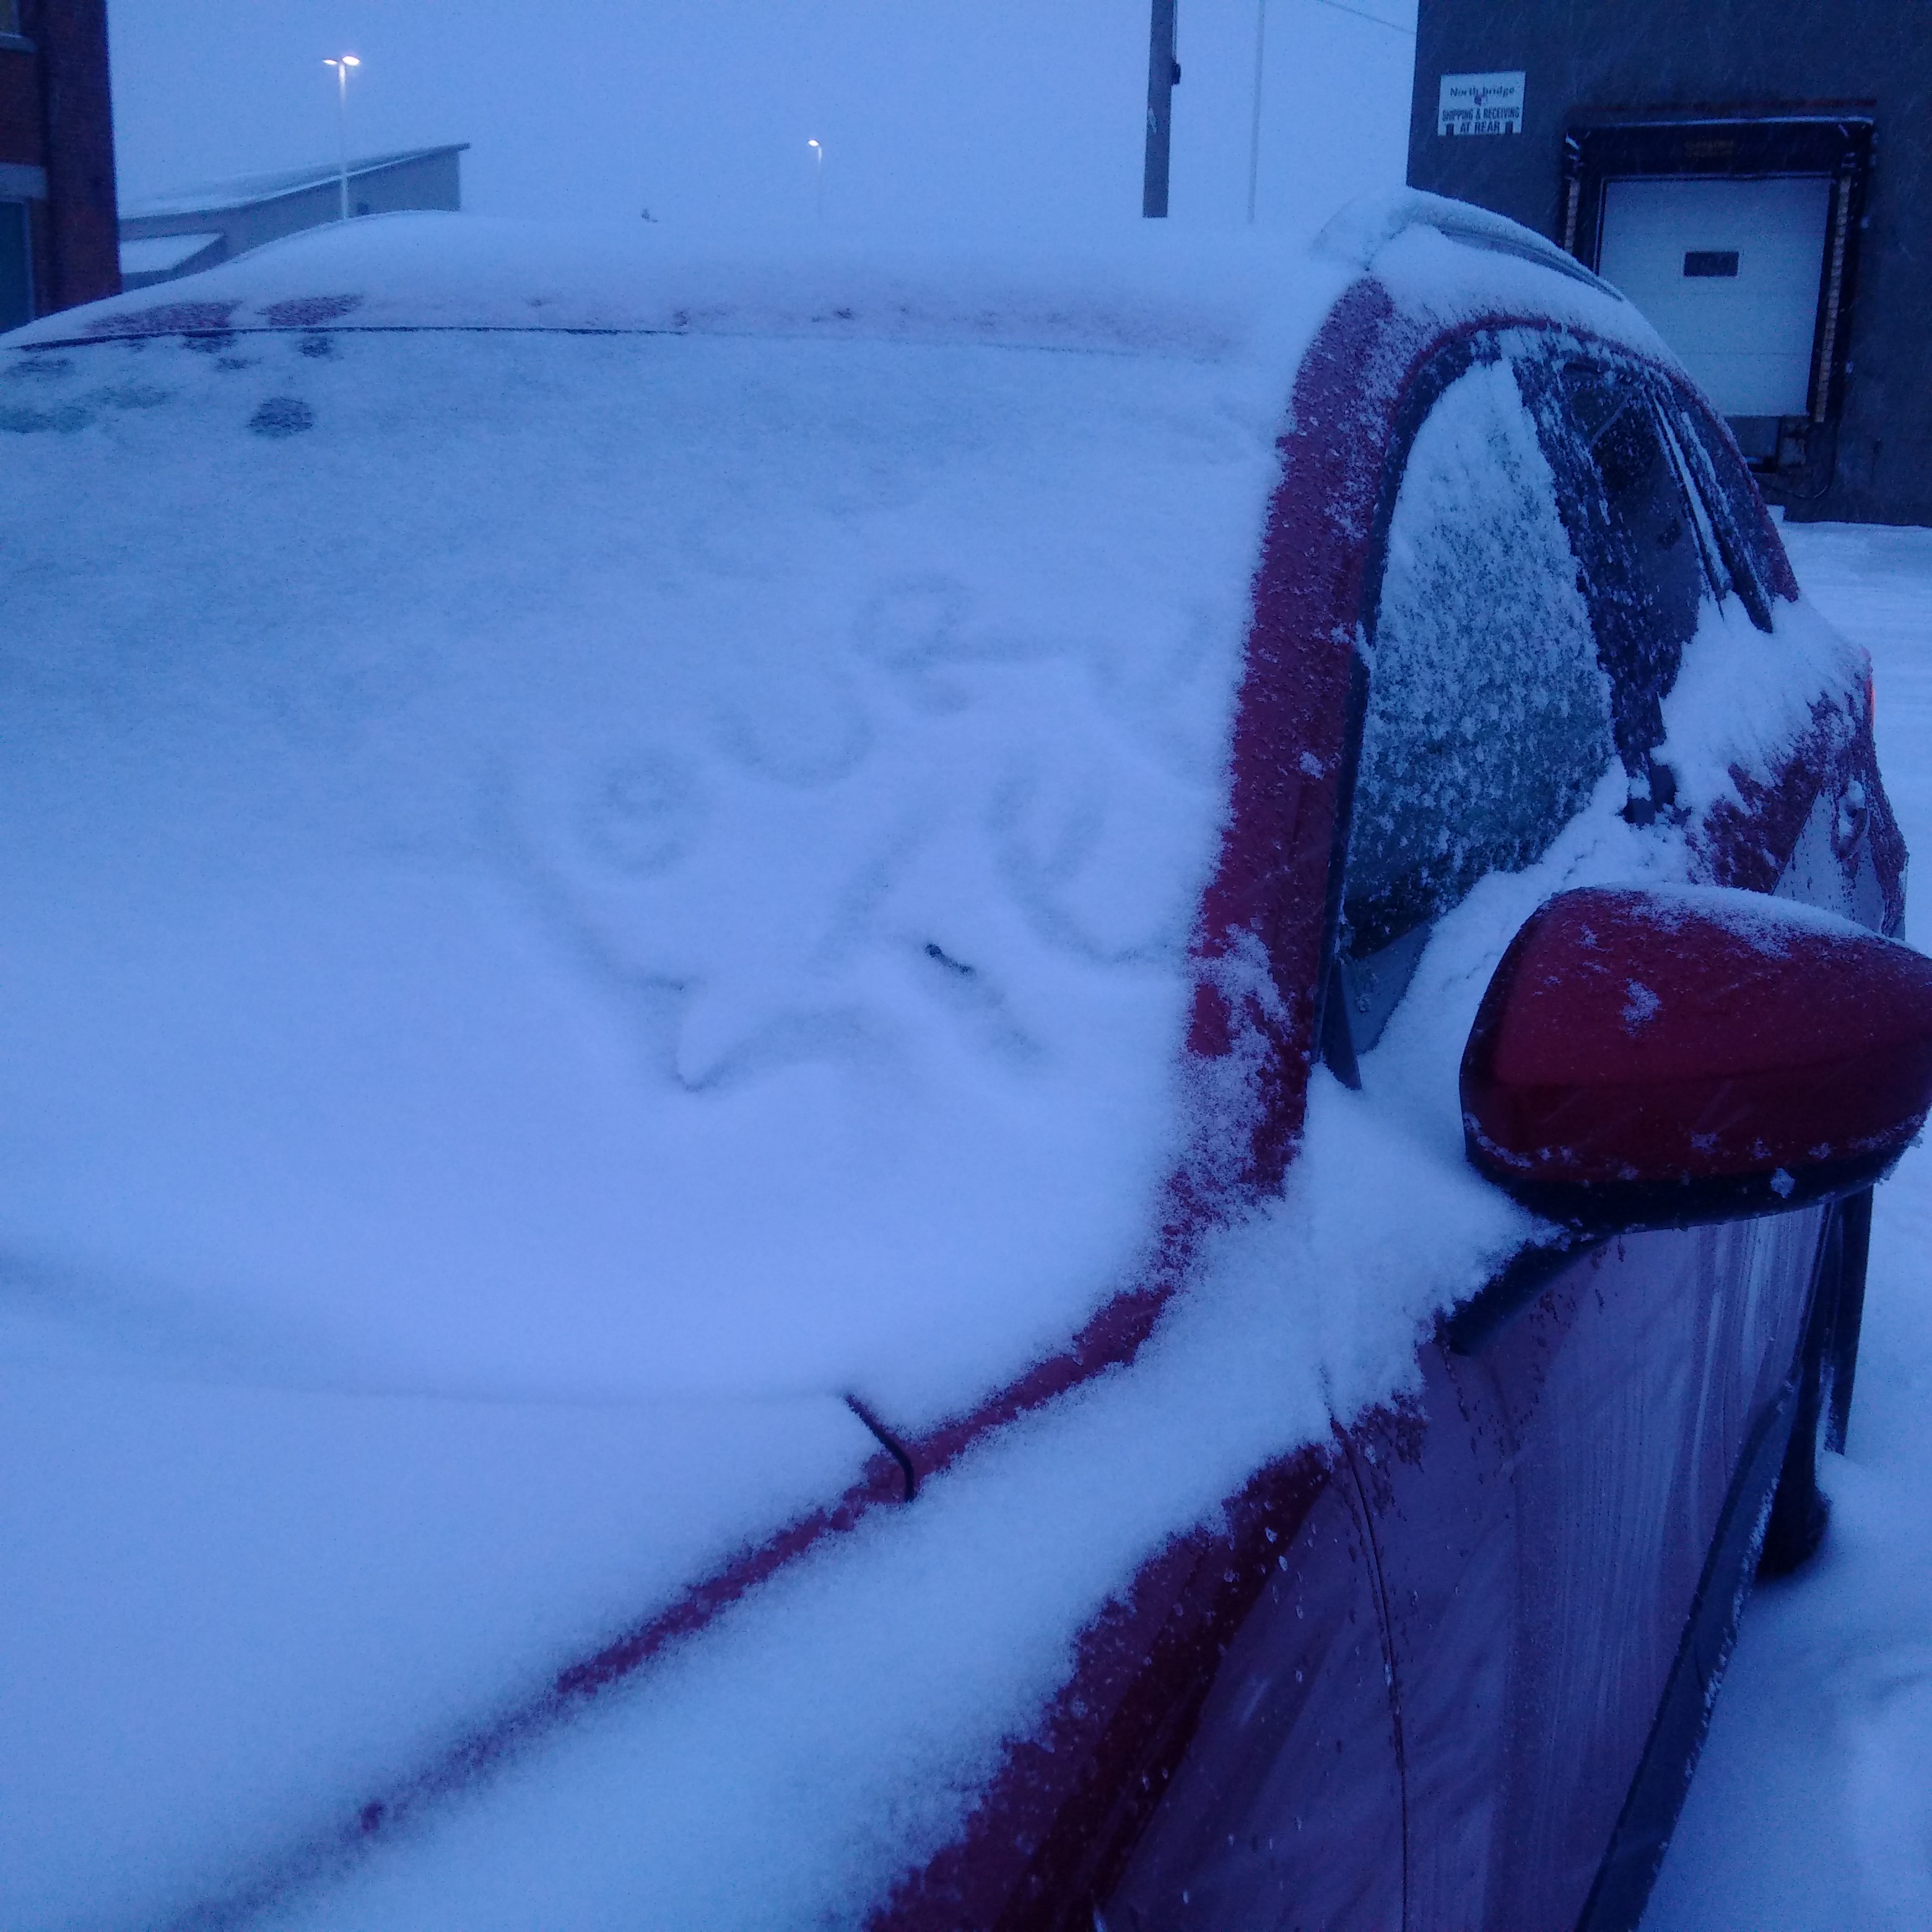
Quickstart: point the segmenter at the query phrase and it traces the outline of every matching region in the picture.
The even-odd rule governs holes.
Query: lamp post
[[[814,152],[815,158],[815,201],[817,222],[822,226],[824,208],[824,182],[823,169],[824,151],[820,142],[816,137],[808,140],[808,146]]]
[[[1144,168],[1143,217],[1165,219],[1168,213],[1172,92],[1181,77],[1176,46],[1176,0],[1151,0],[1149,71]]]
[[[348,181],[348,146],[346,137],[346,84],[350,70],[359,66],[359,58],[350,53],[326,59],[323,64],[335,69],[338,81],[338,116],[340,218],[345,223],[349,218]]]
[[[1256,29],[1247,187],[1246,220],[1250,226],[1256,222],[1264,64],[1267,0],[1257,0]]]

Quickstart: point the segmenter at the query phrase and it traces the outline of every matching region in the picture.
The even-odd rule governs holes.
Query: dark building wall
[[[45,190],[28,200],[34,310],[42,314],[116,292],[119,287],[112,114],[104,0],[24,0],[19,13],[20,36],[0,42],[0,162],[40,170]]]
[[[42,311],[76,305],[118,292],[118,228],[106,0],[31,0],[22,9],[23,27],[39,49],[47,177],[50,277]]]
[[[1831,486],[1816,500],[1791,501],[1791,515],[1932,524],[1932,16],[1922,0],[1420,0],[1409,154],[1411,184],[1488,206],[1558,240],[1563,136],[1569,116],[1606,110],[1714,107],[1730,110],[1867,103],[1876,135],[1850,324],[1849,362]],[[1521,70],[1526,74],[1522,135],[1442,138],[1436,134],[1439,78],[1444,74]]]
[[[36,56],[27,46],[0,43],[0,162],[40,166],[43,155],[38,68]]]

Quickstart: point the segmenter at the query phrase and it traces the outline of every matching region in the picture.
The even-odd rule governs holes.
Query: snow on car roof
[[[1202,238],[1144,222],[1077,247],[1015,244],[1002,251],[923,242],[843,244],[788,238],[753,242],[415,211],[312,230],[260,248],[160,293],[150,288],[44,317],[8,336],[10,346],[192,329],[449,328],[806,334],[823,339],[938,340],[1265,361],[1288,368],[1334,288],[1334,270],[1375,273],[1408,304],[1451,321],[1520,291],[1537,314],[1570,320],[1666,361],[1671,353],[1632,304],[1544,237],[1487,211],[1413,190],[1363,196],[1332,219],[1309,252],[1282,249],[1276,237]]]
[[[160,292],[149,288],[43,318],[8,338],[14,344],[200,327],[475,328],[778,334],[972,342],[1222,358],[1244,353],[1292,356],[1312,321],[1306,295],[1332,280],[1300,253],[1129,229],[1081,247],[1015,244],[1002,250],[922,241],[860,242],[689,237],[655,226],[639,230],[416,212],[365,218],[286,237]]]
[[[1577,328],[1669,367],[1682,368],[1675,355],[1639,310],[1617,291],[1544,236],[1484,209],[1418,190],[1405,190],[1364,198],[1345,207],[1325,226],[1314,244],[1315,254],[1374,275],[1400,309],[1443,329],[1478,319],[1504,318],[1514,313]]]
[[[1337,270],[1160,245],[1068,264],[736,263],[451,218],[408,217],[301,237],[184,284],[176,303],[124,297],[26,331],[101,343],[13,358],[0,394],[23,488],[9,602],[33,669],[7,696],[10,1106],[40,1125],[16,1150],[4,1230],[13,1244],[172,1310],[184,1355],[332,1386],[554,1392],[860,1390],[910,1418],[946,1414],[1017,1373],[1128,1281],[1154,1234],[1177,1145],[1176,1070],[1195,902],[1215,851],[1247,594],[1295,351],[1340,282]],[[444,332],[532,316],[620,334]],[[265,334],[174,333],[223,314]]]

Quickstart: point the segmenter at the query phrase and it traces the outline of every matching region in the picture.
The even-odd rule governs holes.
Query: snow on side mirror
[[[1762,1213],[1852,1192],[1882,1177],[1916,1137],[1932,1102],[1932,959],[1832,916],[1756,894],[1713,887],[1642,890],[1582,890],[1557,895],[1533,914],[1508,947],[1484,995],[1461,1064],[1460,1093],[1468,1156],[1476,1168],[1541,1216],[1580,1230],[1696,1225]]]

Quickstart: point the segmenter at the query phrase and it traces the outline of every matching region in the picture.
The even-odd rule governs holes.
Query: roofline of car
[[[320,333],[388,334],[463,333],[482,334],[555,334],[596,337],[687,335],[698,332],[687,328],[638,325],[448,323],[388,323],[325,322],[309,323],[244,324],[142,329],[104,329],[85,334],[1,345],[26,354],[170,340],[226,340],[238,336],[306,336]]]

